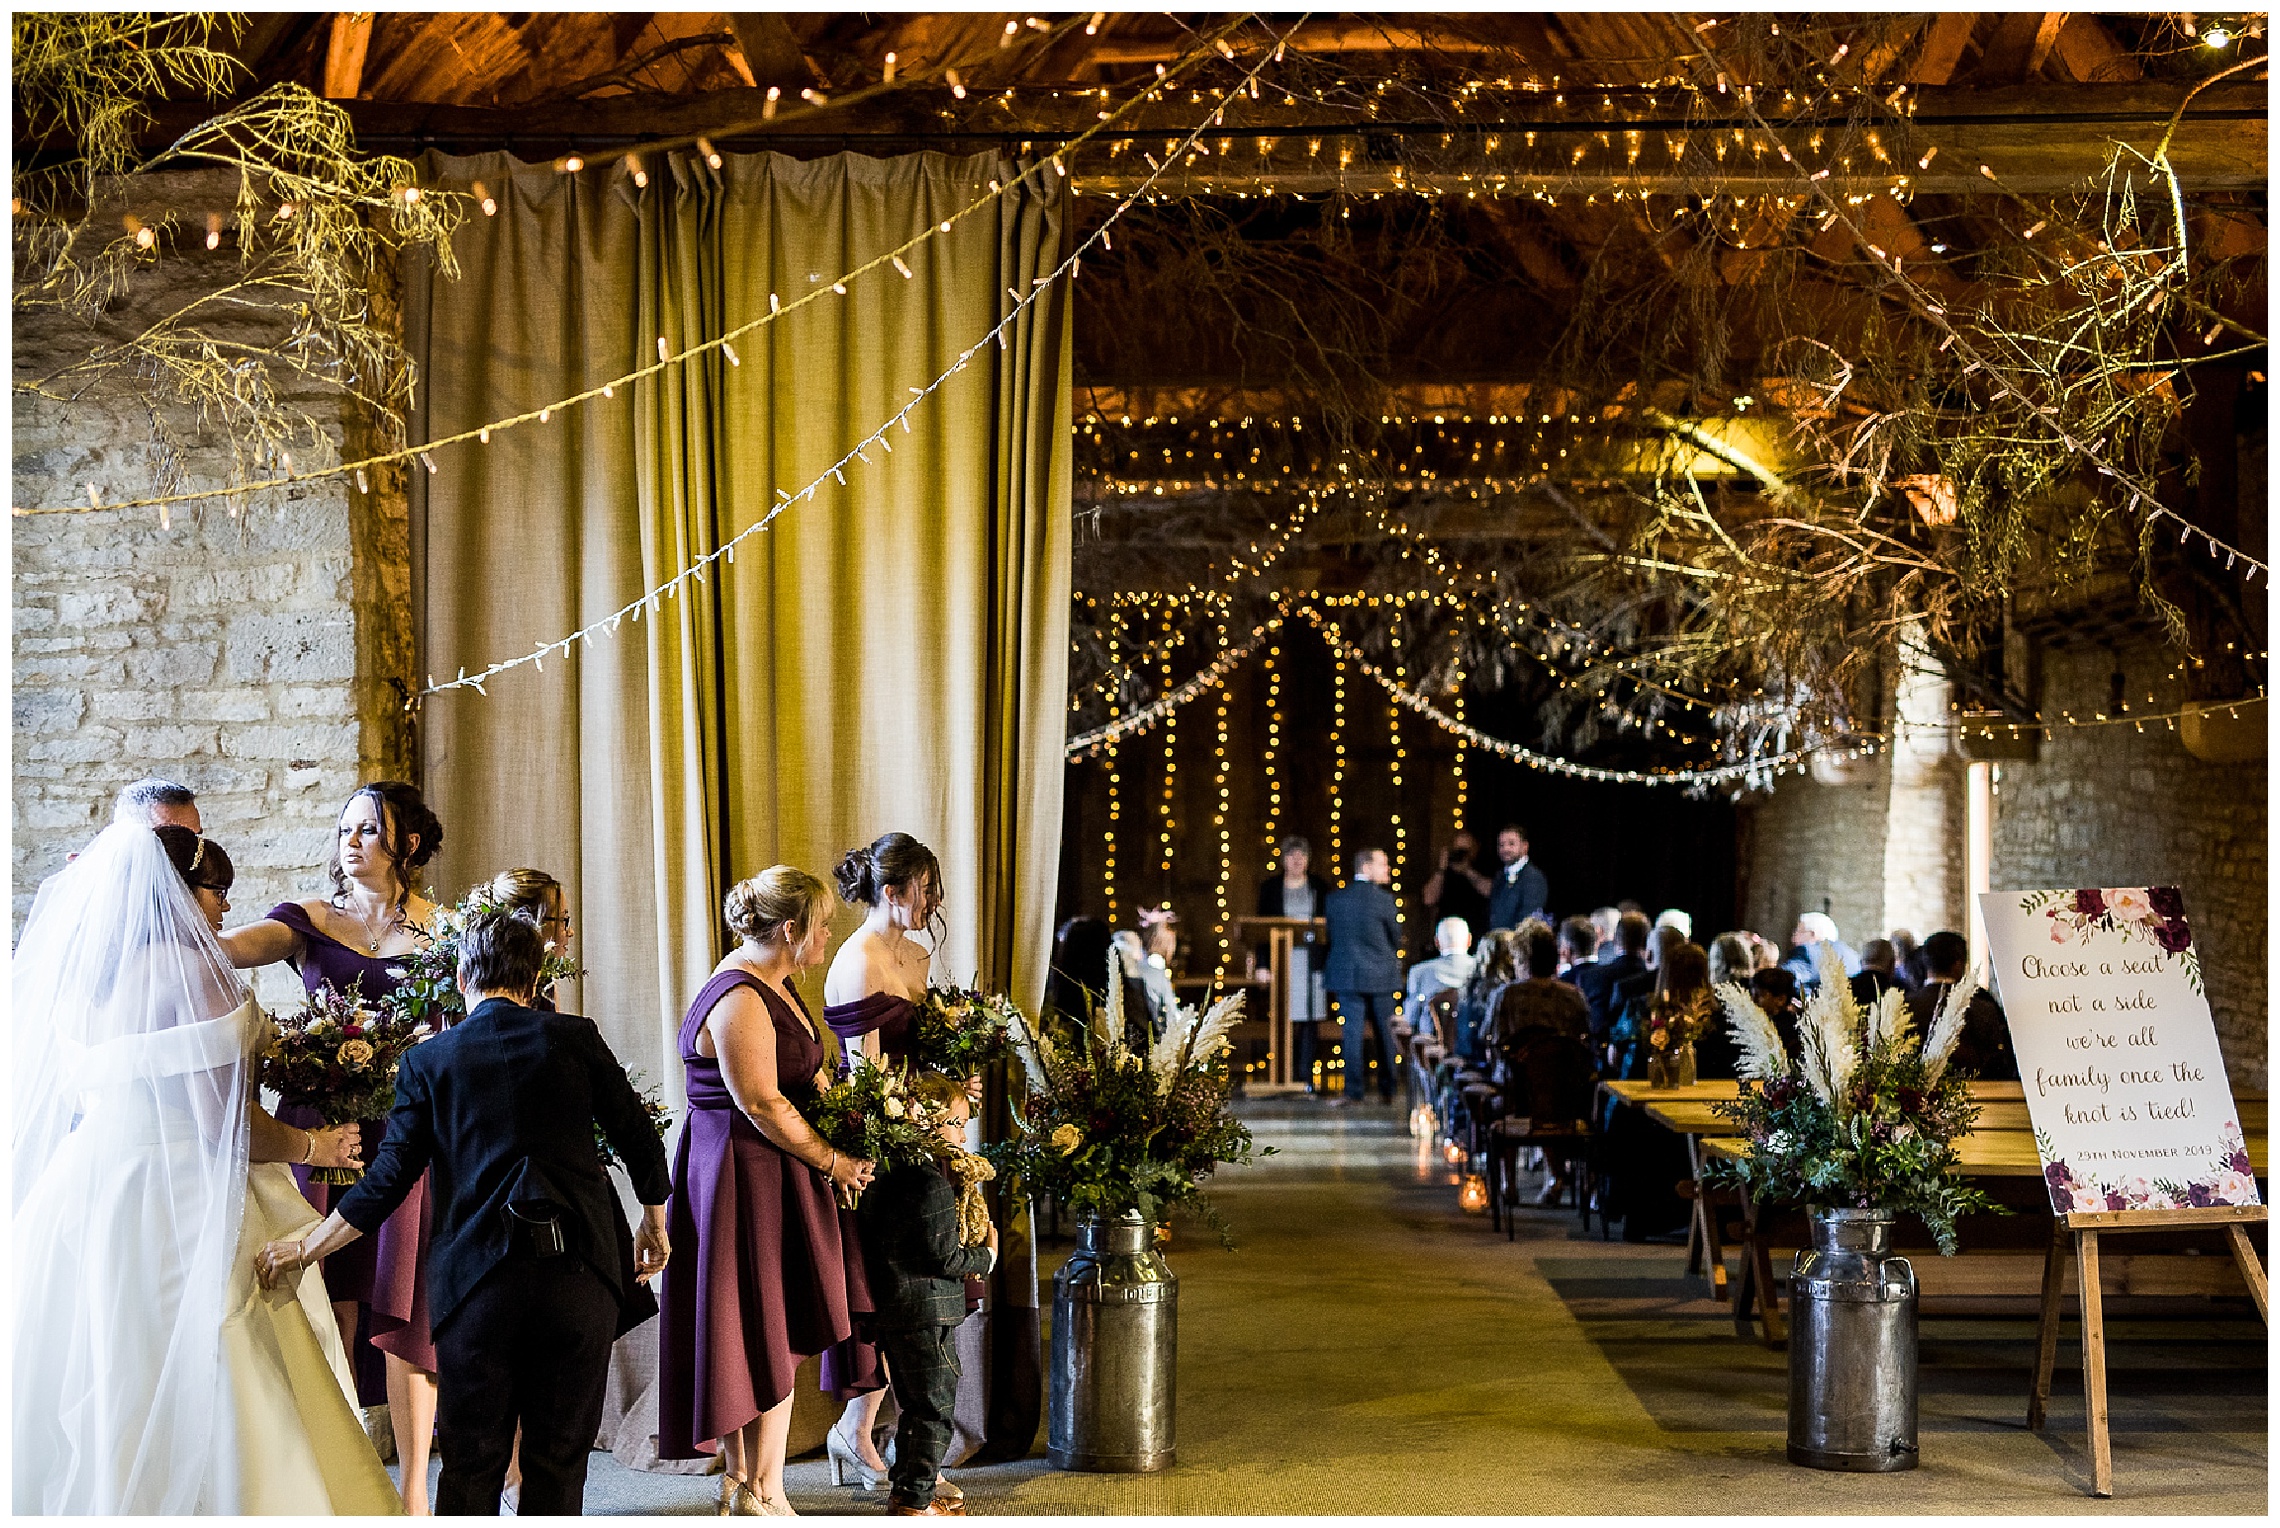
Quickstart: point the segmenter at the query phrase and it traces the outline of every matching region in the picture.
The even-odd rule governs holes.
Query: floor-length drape
[[[948,905],[937,976],[1003,989],[1032,1009],[1042,997],[1058,862],[1069,569],[1069,310],[1053,284],[860,460],[833,466],[997,326],[1063,253],[1066,205],[1057,180],[990,197],[1016,168],[1001,156],[795,159],[774,155],[650,158],[644,191],[619,167],[571,176],[497,156],[431,160],[443,186],[485,185],[499,212],[472,217],[456,239],[461,279],[407,279],[407,329],[422,367],[421,425],[431,439],[549,402],[736,327],[809,294],[822,295],[723,350],[475,445],[439,453],[414,483],[423,665],[440,678],[533,650],[609,613],[822,479],[703,579],[578,649],[427,703],[421,720],[426,783],[447,829],[436,885],[446,895],[508,864],[540,865],[569,884],[587,977],[577,997],[625,1059],[680,1095],[671,1041],[681,1011],[721,951],[720,898],[733,881],[782,860],[825,874],[843,851],[893,828],[916,834],[940,856]],[[1034,1260],[1024,1240],[1007,1257],[992,1307],[1026,1312],[991,1339],[1034,1355]],[[890,265],[831,290],[846,272],[946,219],[953,224]],[[1029,1393],[991,1434],[1034,1427],[1034,1362],[998,1390]]]

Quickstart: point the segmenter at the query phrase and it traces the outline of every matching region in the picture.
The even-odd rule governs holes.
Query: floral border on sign
[[[2202,974],[2185,915],[2181,890],[2173,886],[2152,887],[2084,888],[2071,891],[2042,891],[2025,894],[2018,904],[2023,912],[2043,914],[2048,920],[2052,943],[2087,942],[2094,933],[2116,933],[2144,941],[2177,958],[2195,995],[2203,994]]]
[[[2220,1205],[2255,1205],[2261,1202],[2239,1123],[2228,1120],[2219,1133],[2218,1152],[2203,1172],[2187,1182],[2137,1175],[2109,1182],[2075,1168],[2054,1154],[2049,1138],[2039,1129],[2034,1132],[2038,1149],[2046,1164],[2043,1176],[2057,1214],[2171,1209]]]

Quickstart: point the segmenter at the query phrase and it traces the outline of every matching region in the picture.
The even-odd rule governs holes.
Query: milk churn
[[[1894,1218],[1887,1209],[1826,1209],[1812,1214],[1814,1247],[1797,1255],[1791,1280],[1792,1306],[1789,1337],[1788,1458],[1795,1463],[1828,1470],[1879,1472],[1911,1469],[1917,1465],[1917,1286],[1910,1261],[1889,1251]]]
[[[1055,1276],[1049,1388],[1048,1458],[1057,1469],[1101,1472],[1146,1472],[1169,1468],[1175,1461],[1174,1399],[1178,1284],[1157,1247],[1154,1224],[1132,1210],[1118,1216],[1087,1215],[1077,1221],[1077,1249]]]

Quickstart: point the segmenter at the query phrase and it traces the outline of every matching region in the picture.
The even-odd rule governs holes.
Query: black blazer
[[[995,1259],[988,1245],[966,1246],[960,1243],[956,1191],[938,1167],[911,1165],[882,1172],[863,1193],[856,1209],[870,1289],[877,1310],[871,1321],[883,1330],[959,1325],[967,1315],[964,1278],[989,1274]]]
[[[597,1123],[627,1169],[642,1204],[664,1204],[670,1197],[668,1160],[633,1087],[590,1018],[531,1010],[497,998],[484,1001],[465,1019],[409,1051],[398,1066],[396,1101],[386,1135],[364,1176],[334,1206],[345,1222],[370,1235],[433,1164],[434,1228],[427,1273],[431,1325],[440,1330],[475,1286],[509,1251],[508,1205],[560,1219],[570,1254],[585,1263],[620,1297],[620,1335],[657,1310],[653,1297],[634,1280],[629,1230],[593,1140]]]
[[[1493,930],[1514,928],[1531,916],[1548,916],[1548,879],[1532,858],[1510,882],[1506,877],[1506,868],[1501,863],[1491,870],[1492,884],[1489,900],[1489,927]]]
[[[1619,1012],[1615,1002],[1615,989],[1621,982],[1646,973],[1646,965],[1641,957],[1623,952],[1611,960],[1589,962],[1571,969],[1570,976],[1585,997],[1590,1013],[1591,1037],[1595,1042],[1605,1043],[1609,1031]]]

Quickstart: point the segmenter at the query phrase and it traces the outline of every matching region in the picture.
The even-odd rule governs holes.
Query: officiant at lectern
[[[537,927],[510,912],[475,915],[462,937],[458,977],[468,1016],[403,1057],[387,1134],[368,1171],[308,1238],[269,1243],[255,1263],[264,1287],[377,1228],[432,1162],[435,1224],[428,1288],[439,1358],[438,1422],[443,1470],[435,1504],[438,1515],[496,1515],[517,1425],[521,1424],[522,1516],[575,1515],[581,1511],[588,1456],[600,1418],[610,1349],[614,1339],[657,1310],[644,1284],[667,1263],[664,1205],[671,1194],[666,1156],[633,1087],[590,1019],[530,1007],[545,951]],[[593,1142],[597,1124],[628,1171],[644,1210],[638,1245],[628,1246],[626,1223]]]

